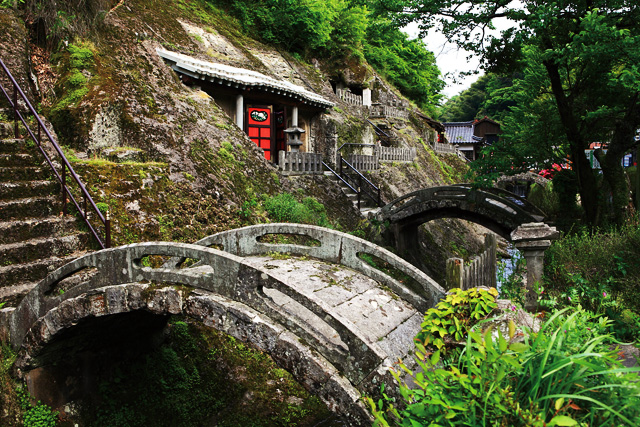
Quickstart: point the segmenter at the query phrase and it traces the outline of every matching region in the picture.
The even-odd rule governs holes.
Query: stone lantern
[[[284,130],[284,131],[288,136],[288,140],[287,145],[290,145],[290,152],[299,152],[300,147],[303,143],[300,138],[302,133],[305,133],[305,130],[297,126],[293,126]]]
[[[527,278],[525,308],[530,311],[535,311],[537,308],[537,299],[538,295],[535,290],[536,284],[541,282],[543,274],[544,264],[544,251],[551,245],[551,241],[561,237],[555,227],[551,227],[544,223],[528,223],[522,225],[511,233],[511,239],[517,248],[523,255],[526,261]]]

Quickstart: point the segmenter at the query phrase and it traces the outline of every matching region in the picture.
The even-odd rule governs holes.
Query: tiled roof
[[[157,54],[170,64],[175,71],[202,80],[224,84],[242,89],[251,88],[271,92],[297,99],[307,104],[326,108],[336,105],[321,96],[302,87],[286,81],[276,79],[255,71],[230,66],[222,64],[199,60],[190,56],[157,48]]]
[[[453,122],[443,123],[447,140],[450,144],[467,144],[476,143],[482,139],[474,136],[474,121],[469,121],[467,122]]]

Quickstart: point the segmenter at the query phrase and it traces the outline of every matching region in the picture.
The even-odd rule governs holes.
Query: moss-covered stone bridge
[[[5,337],[18,352],[17,367],[31,386],[48,381],[47,367],[52,366],[72,348],[98,344],[101,339],[89,339],[92,329],[103,331],[120,327],[132,329],[142,327],[141,316],[135,322],[123,322],[127,315],[139,313],[156,317],[182,315],[229,334],[266,352],[311,392],[323,399],[332,410],[347,417],[353,425],[370,424],[369,415],[360,399],[361,395],[378,393],[381,382],[393,382],[387,368],[413,350],[412,338],[419,329],[423,313],[443,296],[444,290],[420,270],[385,249],[351,235],[319,227],[295,224],[266,224],[237,229],[213,235],[193,244],[158,242],[134,244],[100,251],[83,256],[53,272],[34,288],[16,308],[2,310],[1,324]],[[372,259],[403,277],[402,282],[370,264]],[[149,256],[163,257],[164,264],[159,268],[147,267]],[[83,330],[83,338],[74,337],[74,330]],[[299,244],[279,242],[298,238]]]

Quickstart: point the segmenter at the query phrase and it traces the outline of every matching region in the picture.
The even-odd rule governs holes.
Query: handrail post
[[[14,84],[13,100],[13,104],[14,128],[14,136],[16,139],[19,138],[18,121],[18,115],[17,108],[18,110],[17,95],[17,86],[18,85]]]
[[[361,175],[358,175],[358,209],[360,209],[361,198],[362,188],[362,179]]]
[[[110,222],[111,224],[110,213],[110,209],[107,209],[107,210],[105,214],[105,248],[110,248],[111,246],[111,227]]]
[[[63,207],[62,212],[63,216],[67,214],[66,202],[67,198],[65,193],[66,187],[66,166],[63,161],[62,164],[62,181],[61,185],[62,199]]]

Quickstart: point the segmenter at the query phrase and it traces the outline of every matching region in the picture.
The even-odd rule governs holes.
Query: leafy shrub
[[[24,427],[53,427],[56,425],[58,412],[52,411],[50,407],[39,402],[37,404],[26,411],[23,417]]]
[[[401,403],[385,394],[378,402],[367,399],[376,420],[374,426],[425,426],[562,426],[593,425],[604,426],[637,425],[640,420],[640,402],[636,368],[622,368],[615,351],[608,348],[608,341],[611,337],[601,332],[606,329],[606,321],[593,324],[591,315],[579,310],[570,314],[565,310],[556,313],[545,323],[537,334],[525,333],[524,342],[515,342],[515,325],[511,322],[507,337],[489,328],[482,332],[477,328],[469,332],[465,346],[455,363],[444,369],[439,366],[440,350],[431,353],[423,346],[417,345],[416,360],[422,371],[409,374],[414,384],[411,388],[394,372],[400,386]],[[401,369],[409,371],[405,364],[401,364]]]
[[[454,343],[465,339],[467,332],[471,327],[491,314],[497,306],[495,299],[498,293],[494,287],[488,291],[482,289],[474,288],[464,291],[458,288],[454,288],[446,295],[445,299],[440,301],[435,308],[429,309],[425,315],[421,330],[415,338],[423,347],[433,346],[440,350],[451,348]]]
[[[549,305],[553,308],[559,308],[571,305],[575,306],[579,305],[591,311],[605,315],[614,320],[614,330],[620,339],[627,339],[638,337],[640,333],[635,321],[629,322],[630,318],[629,314],[623,315],[625,309],[636,313],[640,312],[640,296],[637,285],[640,280],[640,229],[636,224],[630,223],[620,229],[608,232],[587,233],[587,232],[569,235],[560,240],[554,242],[545,254],[545,272]]]
[[[265,209],[272,221],[310,224],[322,226],[330,226],[326,213],[325,207],[314,198],[310,197],[304,198],[301,203],[297,201],[293,195],[289,193],[281,193],[271,197],[267,197],[264,203]]]

